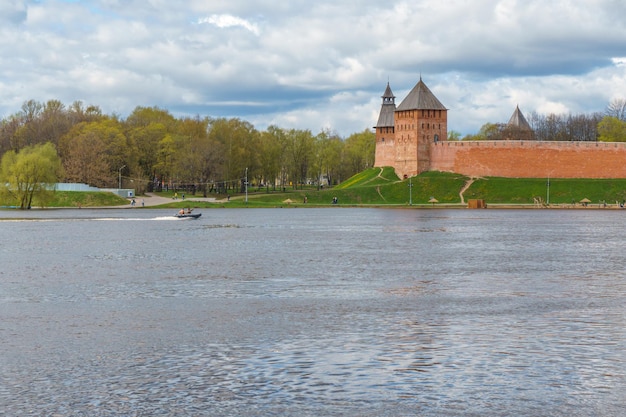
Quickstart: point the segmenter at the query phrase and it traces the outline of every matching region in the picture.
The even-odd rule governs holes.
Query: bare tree
[[[626,121],[626,99],[620,98],[616,98],[610,102],[605,111],[606,116],[614,117],[622,121]]]

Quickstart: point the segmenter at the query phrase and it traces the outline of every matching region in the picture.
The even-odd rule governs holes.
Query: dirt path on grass
[[[459,194],[461,200],[461,204],[465,204],[464,196],[464,192],[475,182],[477,178],[471,178],[469,179],[468,179],[460,191]]]
[[[144,196],[135,197],[135,207],[152,207],[170,203],[173,202],[187,201],[191,203],[200,201],[207,202],[218,202],[217,198],[211,197],[204,198],[202,197],[195,197],[187,198],[183,201],[180,197],[176,200],[171,198],[159,196],[153,193],[146,193]],[[128,204],[118,207],[124,207],[129,208],[133,207],[132,204],[132,200],[129,199]]]

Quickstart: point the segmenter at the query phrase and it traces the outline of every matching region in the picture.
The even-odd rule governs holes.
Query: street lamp
[[[248,201],[248,169],[246,166],[245,173],[245,202],[247,205]]]
[[[547,196],[546,203],[549,207],[550,201],[550,177],[548,177],[547,184]]]
[[[412,177],[410,177],[409,180],[409,185],[408,183],[409,191],[409,205],[412,206],[412,186],[413,188],[412,181]]]
[[[119,168],[118,173],[118,189],[121,189],[121,172],[126,166],[127,165],[123,165],[123,166]]]

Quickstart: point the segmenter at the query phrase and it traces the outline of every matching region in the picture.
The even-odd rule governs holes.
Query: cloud
[[[234,16],[226,14],[221,15],[213,15],[209,17],[199,19],[197,23],[202,24],[208,23],[220,28],[242,27],[247,30],[258,36],[261,33],[257,25],[249,22],[247,20]]]
[[[626,3],[610,0],[589,2],[520,0],[451,0],[445,3],[437,0],[355,0],[351,2],[294,0],[289,2],[234,0],[227,2],[207,2],[203,0],[10,0],[0,3],[0,117],[17,112],[24,101],[58,99],[68,104],[78,99],[101,107],[105,112],[126,115],[137,105],[166,107],[176,115],[204,115],[214,117],[241,117],[262,130],[270,124],[313,130],[329,129],[345,136],[375,125],[387,80],[400,102],[421,77],[449,110],[449,129],[463,133],[476,133],[484,123],[506,122],[517,104],[525,112],[601,112],[612,99],[626,94],[626,70],[622,38],[626,37]]]
[[[25,21],[27,16],[27,2],[24,0],[18,0],[16,1],[5,1],[0,3],[0,23],[4,25],[8,24],[11,25],[16,25],[21,23]]]

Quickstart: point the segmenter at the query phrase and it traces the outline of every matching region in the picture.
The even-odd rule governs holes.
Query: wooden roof
[[[516,106],[516,108],[508,123],[509,126],[513,126],[523,130],[532,130],[532,129],[530,125],[525,118],[519,108],[519,106]]]
[[[413,110],[447,110],[443,105],[427,87],[420,77],[419,81],[397,108],[398,111]]]
[[[383,101],[381,109],[377,123],[375,127],[394,127],[395,124],[394,119],[394,113],[396,109],[395,101],[395,97],[392,92],[388,82],[384,93],[382,97]]]

